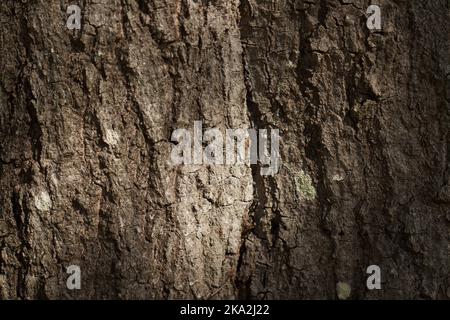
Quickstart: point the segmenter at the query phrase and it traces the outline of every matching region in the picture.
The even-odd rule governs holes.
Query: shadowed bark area
[[[382,30],[374,32],[366,28],[366,8],[373,3],[363,0],[156,0],[10,1],[0,2],[0,136],[0,298],[7,299],[131,299],[224,299],[342,298],[341,287],[347,284],[352,299],[399,298],[450,298],[450,176],[448,131],[450,103],[450,10],[448,0],[377,1],[382,10]],[[275,176],[262,176],[259,166],[193,165],[173,166],[170,162],[172,132],[179,128],[192,129],[195,121],[203,121],[203,128],[235,128],[280,129],[282,166]],[[82,30],[68,30],[66,8],[77,3],[82,9]],[[367,266],[379,265],[382,273],[382,290],[367,290]],[[81,266],[82,290],[67,290],[67,266]]]

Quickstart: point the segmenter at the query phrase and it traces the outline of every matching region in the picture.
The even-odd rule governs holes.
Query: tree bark
[[[382,31],[373,32],[366,27],[368,0],[148,0],[44,1],[1,1],[0,6],[1,35],[0,128],[0,297],[4,299],[128,299],[181,298],[204,299],[241,298],[245,299],[338,298],[343,282],[351,289],[348,299],[397,298],[450,298],[450,195],[449,134],[450,87],[449,2],[445,0],[377,1],[382,10]],[[170,164],[171,134],[177,128],[192,128],[195,120],[203,120],[203,128],[237,128],[280,129],[282,166],[275,176],[262,176],[258,166],[174,166]],[[66,8],[77,3],[82,9],[82,30],[68,30]],[[80,265],[83,285],[80,290],[67,290],[67,266]],[[371,265],[381,266],[382,290],[368,290],[366,268]]]

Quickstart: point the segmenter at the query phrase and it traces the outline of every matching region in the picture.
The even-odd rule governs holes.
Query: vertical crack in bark
[[[258,165],[253,165],[251,169],[252,173],[254,194],[252,204],[249,209],[250,217],[253,221],[253,226],[249,229],[244,229],[237,269],[237,278],[239,279],[246,253],[246,243],[248,234],[252,233],[257,237],[262,240],[266,248],[270,252],[275,246],[277,241],[280,240],[279,234],[281,221],[281,214],[278,207],[277,184],[276,179],[272,176],[263,177],[260,173],[261,169],[261,165],[258,161]],[[251,73],[250,58],[246,47],[247,41],[243,35],[246,34],[244,28],[250,27],[243,24],[250,20],[252,8],[248,0],[242,0],[239,6],[240,18],[239,25],[241,38],[242,54],[242,62],[244,74],[244,82],[246,90],[246,103],[250,122],[255,129],[269,129],[272,125],[265,121],[258,105],[254,100],[254,94]],[[251,278],[244,280],[239,280],[241,287],[238,287],[238,296],[241,298],[252,298],[250,286],[251,284]],[[270,202],[272,215],[270,225],[270,230],[267,231],[262,221],[268,213],[265,205]],[[264,69],[267,77],[269,89],[271,85],[271,78],[269,69],[267,67],[267,55],[264,64]]]
[[[16,222],[17,231],[20,242],[20,247],[16,254],[17,260],[19,261],[20,265],[17,276],[16,293],[18,298],[23,299],[27,298],[26,285],[26,278],[30,265],[30,259],[29,254],[32,249],[29,240],[29,234],[28,230],[29,226],[29,219],[30,213],[26,206],[25,199],[23,199],[19,191],[14,191],[11,199],[13,216]]]

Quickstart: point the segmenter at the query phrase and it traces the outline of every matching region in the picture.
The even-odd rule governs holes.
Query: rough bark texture
[[[380,0],[384,30],[372,33],[365,25],[368,0],[92,0],[79,1],[3,0],[0,4],[0,137],[0,297],[5,299],[66,298],[267,298],[338,298],[338,282],[351,286],[351,298],[450,298],[450,224],[449,107],[450,95],[449,2],[445,0]],[[171,166],[168,162],[173,143],[169,139],[175,128],[192,128],[194,120],[203,120],[204,127],[233,128],[280,128],[282,140],[280,150],[283,165],[276,176],[261,176],[257,166]],[[83,11],[82,30],[73,32],[65,27],[68,5],[79,4]],[[366,287],[366,267],[373,264],[381,266],[383,289],[370,291]],[[82,268],[82,290],[68,291],[66,267],[75,264]]]

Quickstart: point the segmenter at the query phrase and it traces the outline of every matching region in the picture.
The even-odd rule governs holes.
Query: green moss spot
[[[349,298],[351,294],[351,288],[349,284],[344,282],[338,282],[336,286],[336,288],[338,299],[343,300],[345,300]]]
[[[314,200],[316,196],[316,191],[313,185],[311,177],[302,170],[301,170],[299,174],[295,177],[297,191],[300,197],[300,198],[308,200]]]

